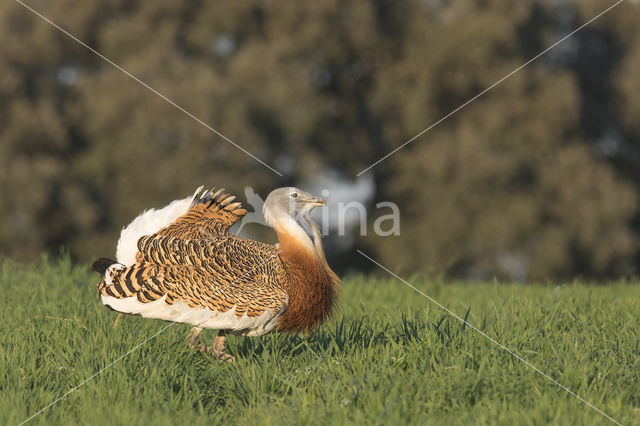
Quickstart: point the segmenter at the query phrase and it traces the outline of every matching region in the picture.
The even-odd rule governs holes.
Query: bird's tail
[[[117,263],[117,261],[107,258],[100,258],[93,262],[91,269],[92,271],[97,273],[100,275],[104,276],[108,267],[116,263]]]

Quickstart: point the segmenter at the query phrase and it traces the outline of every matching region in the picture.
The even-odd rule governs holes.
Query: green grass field
[[[188,325],[175,324],[33,419],[29,424],[240,424],[349,424],[612,424],[609,420],[455,319],[405,285],[393,278],[346,277],[338,315],[310,336],[271,335],[259,338],[230,337],[229,350],[238,360],[229,365],[187,348]],[[574,284],[557,287],[443,282],[416,278],[409,281],[463,317],[490,335],[623,424],[640,424],[640,285],[621,282],[602,287]],[[113,326],[116,314],[100,304],[94,287],[99,278],[65,259],[35,267],[5,261],[0,268],[0,349],[0,424],[18,424],[170,324],[136,317],[122,317],[117,327]],[[216,333],[209,330],[203,337],[212,340]]]

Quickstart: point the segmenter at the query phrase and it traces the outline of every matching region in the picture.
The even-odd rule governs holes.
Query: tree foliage
[[[265,195],[273,187],[300,183],[332,170],[348,179],[513,70],[605,8],[599,1],[377,1],[254,2],[87,1],[58,0],[28,3],[111,60],[286,175],[280,177],[15,2],[0,4],[0,253],[26,259],[65,246],[80,259],[112,252],[120,228],[141,210],[185,195],[201,184],[224,186],[236,193],[249,184]],[[395,201],[402,210],[401,236],[356,240],[390,266],[485,278],[493,275],[514,280],[553,278],[618,276],[634,272],[638,254],[638,200],[640,176],[639,82],[640,56],[640,4],[624,3],[369,171],[374,176],[377,200]]]

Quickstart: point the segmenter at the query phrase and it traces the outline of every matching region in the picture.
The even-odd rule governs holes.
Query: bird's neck
[[[274,227],[278,236],[279,244],[278,248],[281,258],[287,269],[288,277],[285,288],[289,297],[288,307],[278,322],[278,329],[285,331],[297,331],[310,330],[321,324],[330,314],[335,302],[335,297],[339,289],[339,279],[327,264],[322,246],[319,226],[307,216],[300,220],[306,219],[312,238],[298,222],[292,219],[284,224],[280,223]]]
[[[279,244],[279,248],[282,253],[285,248],[289,251],[302,252],[316,256],[319,254],[317,251],[318,244],[314,241],[316,238],[315,233],[313,241],[305,229],[306,226],[310,230],[314,230],[313,225],[318,226],[308,218],[299,218],[300,221],[306,221],[305,227],[289,215],[273,224],[274,229],[278,236]],[[320,241],[321,258],[324,258],[324,252]]]

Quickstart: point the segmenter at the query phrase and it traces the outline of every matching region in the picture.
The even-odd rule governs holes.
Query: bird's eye
[[[295,198],[299,195],[298,194],[294,192],[295,193],[291,193],[290,196],[291,198]]]

